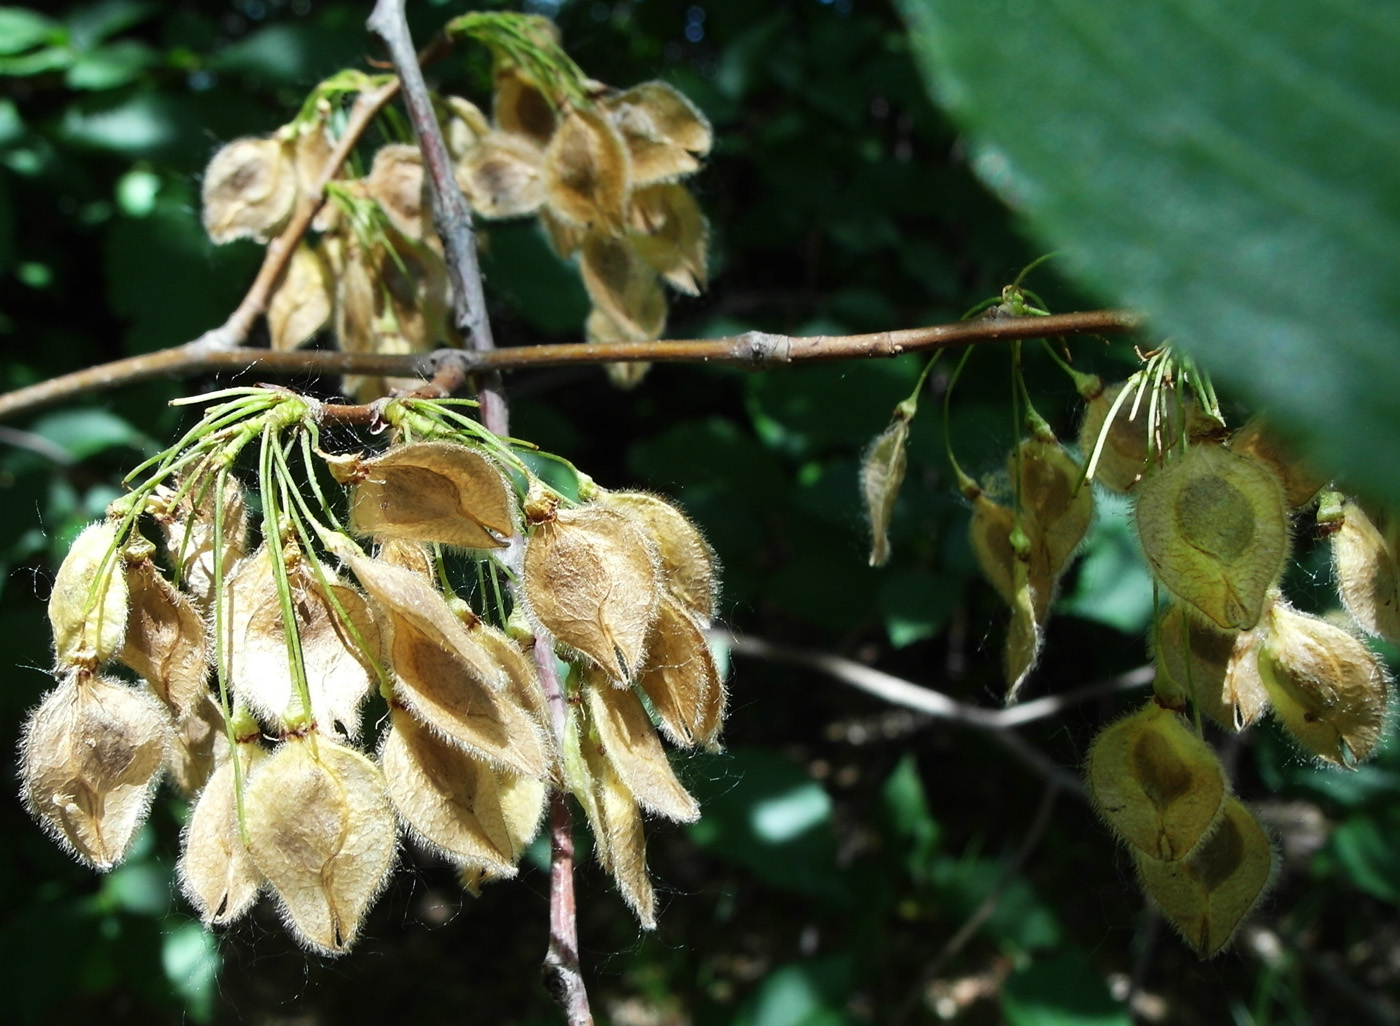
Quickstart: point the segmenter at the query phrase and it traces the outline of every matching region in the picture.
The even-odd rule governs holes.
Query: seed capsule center
[[[1197,549],[1224,560],[1234,560],[1246,552],[1254,538],[1255,524],[1251,505],[1245,495],[1222,477],[1211,475],[1193,479],[1178,494],[1175,504],[1176,523],[1184,538]]]

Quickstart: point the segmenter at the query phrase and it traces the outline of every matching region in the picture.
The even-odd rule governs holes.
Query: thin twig
[[[961,703],[944,694],[840,656],[777,644],[759,638],[724,635],[722,639],[736,654],[808,668],[851,685],[892,704],[982,730],[1043,777],[1069,793],[1084,797],[1084,787],[1078,776],[1057,765],[1012,731],[1016,727],[1060,713],[1064,709],[1091,700],[1147,685],[1156,674],[1149,664],[1102,682],[1006,708],[990,709]]]
[[[453,294],[455,324],[471,344],[472,356],[489,357],[495,354],[469,209],[453,174],[451,163],[411,41],[402,0],[377,0],[366,27],[384,42],[401,81],[405,102],[423,157],[435,230],[442,242]],[[593,1020],[578,957],[572,816],[566,791],[560,786],[552,794],[550,810],[551,871],[550,904],[550,937],[544,961],[545,974],[570,1026],[592,1026]],[[553,638],[539,630],[532,650],[550,715],[555,741],[562,751],[567,720],[563,690],[556,671]],[[498,370],[486,370],[478,384],[481,420],[485,427],[503,438],[509,434],[509,410]],[[452,374],[460,375],[468,364],[464,360],[438,356],[434,388],[444,388]],[[517,534],[502,559],[518,568],[523,557],[523,547]],[[421,373],[421,363],[415,362],[415,372]]]
[[[242,347],[217,352],[193,343],[99,365],[0,395],[0,420],[84,395],[159,377],[183,377],[222,371],[288,376],[315,374],[368,374],[400,377],[429,376],[447,355],[461,361],[465,373],[476,374],[520,368],[602,364],[612,362],[692,362],[728,365],[758,370],[802,362],[892,357],[907,353],[1046,336],[1099,335],[1132,331],[1142,326],[1141,317],[1124,310],[1099,310],[1038,317],[981,319],[926,327],[846,336],[782,336],[753,331],[718,339],[657,341],[648,343],[589,343],[525,346],[483,351],[446,350],[425,354],[384,354],[314,351],[280,352]]]

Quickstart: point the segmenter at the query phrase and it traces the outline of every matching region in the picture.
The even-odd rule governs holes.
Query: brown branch
[[[720,339],[659,341],[647,343],[590,343],[543,345],[468,352],[447,349],[428,354],[382,354],[315,351],[279,352],[242,347],[223,351],[199,350],[198,342],[88,368],[0,396],[0,420],[84,395],[162,376],[192,376],[221,370],[279,376],[310,374],[369,374],[389,376],[431,376],[444,359],[459,360],[465,373],[614,362],[697,362],[763,369],[803,362],[884,357],[1016,339],[1125,333],[1142,327],[1142,318],[1127,310],[1101,310],[1036,317],[981,319],[927,327],[845,336],[784,336],[752,331]]]
[[[475,352],[489,352],[495,348],[485,301],[470,208],[456,181],[453,166],[414,50],[406,21],[404,0],[377,0],[366,27],[383,41],[403,85],[404,99],[420,150],[428,187],[434,227],[443,246],[453,297],[454,323]],[[498,371],[487,371],[478,389],[483,424],[498,435],[508,436],[508,410]]]
[[[1084,797],[1086,792],[1079,776],[1057,765],[1014,732],[1015,727],[1057,714],[1076,704],[1149,684],[1155,675],[1153,666],[1144,666],[1114,678],[1074,690],[999,709],[990,709],[961,703],[936,690],[925,687],[840,656],[777,644],[758,638],[724,634],[719,637],[736,654],[808,668],[855,687],[892,704],[982,730],[1030,768],[1066,792]]]

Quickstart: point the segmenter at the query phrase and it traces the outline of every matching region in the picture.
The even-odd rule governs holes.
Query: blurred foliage
[[[1019,854],[1046,784],[987,736],[887,706],[823,676],[735,655],[727,752],[680,765],[706,812],[689,830],[653,830],[651,865],[664,891],[659,930],[643,937],[596,865],[579,870],[582,958],[600,1022],[763,1026],[914,1022],[1118,1025],[1130,1017],[1122,998],[1135,983],[1139,1018],[1170,1023],[1393,1020],[1400,945],[1400,752],[1394,744],[1349,777],[1316,770],[1268,730],[1221,742],[1242,798],[1261,803],[1284,854],[1277,892],[1258,917],[1263,931],[1223,958],[1201,965],[1141,906],[1128,864],[1080,800],[1061,794],[1039,843]],[[870,331],[948,321],[1001,290],[1038,252],[967,168],[964,141],[927,98],[904,26],[888,6],[843,0],[536,3],[526,9],[556,15],[571,53],[586,71],[619,86],[661,76],[687,92],[713,121],[720,145],[695,186],[713,227],[713,288],[704,298],[674,302],[669,335],[696,338],[752,328],[793,333]],[[253,277],[256,246],[211,247],[198,226],[199,171],[220,142],[284,123],[315,81],[370,54],[362,3],[260,0],[214,3],[101,0],[56,10],[0,7],[0,389],[185,340],[222,321]],[[968,514],[947,473],[938,403],[948,378],[941,367],[911,434],[909,476],[894,513],[891,566],[872,571],[854,479],[861,452],[917,381],[920,358],[767,372],[659,364],[636,392],[617,394],[594,369],[526,372],[510,377],[515,433],[570,458],[607,487],[639,486],[674,494],[703,525],[725,564],[724,619],[736,632],[856,659],[973,703],[991,704],[1000,692],[1001,602],[978,577],[966,541]],[[558,1021],[536,970],[546,942],[547,877],[537,866],[471,900],[442,865],[405,849],[415,872],[398,877],[352,956],[327,964],[296,950],[266,906],[221,937],[206,937],[171,884],[182,806],[163,801],[129,863],[104,879],[70,863],[26,817],[11,772],[2,809],[0,968],[16,1023],[131,1023],[415,1020],[532,1024]],[[143,383],[0,428],[0,611],[10,683],[0,694],[7,752],[24,711],[48,685],[42,600],[66,543],[115,496],[121,476],[184,421],[165,401],[211,381]],[[1106,506],[1066,588],[1031,695],[1067,690],[1141,665],[1151,598],[1124,509]],[[502,223],[481,233],[496,333],[502,345],[577,339],[585,303],[572,270],[556,262],[532,229]],[[947,428],[961,460],[975,475],[995,474],[1015,437],[1006,352],[978,352],[958,385]],[[1075,768],[1096,728],[1128,701],[1103,700],[1018,731],[1057,765]],[[1038,406],[1062,436],[1074,435],[1076,393],[1042,351],[1025,348]],[[463,51],[429,70],[435,81],[482,100],[488,73],[482,55]],[[1130,346],[1075,343],[1075,365],[1122,377],[1134,366]],[[1057,311],[1094,303],[1048,271],[1031,282]],[[1061,95],[1032,81],[1014,94],[1032,123]],[[413,4],[420,42],[461,5]],[[1327,570],[1300,528],[1300,573],[1325,580]],[[335,382],[296,382],[329,393]]]

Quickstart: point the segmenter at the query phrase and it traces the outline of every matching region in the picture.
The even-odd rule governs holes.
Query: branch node
[[[740,356],[758,366],[784,364],[791,361],[791,337],[752,330],[738,336],[738,347]]]

